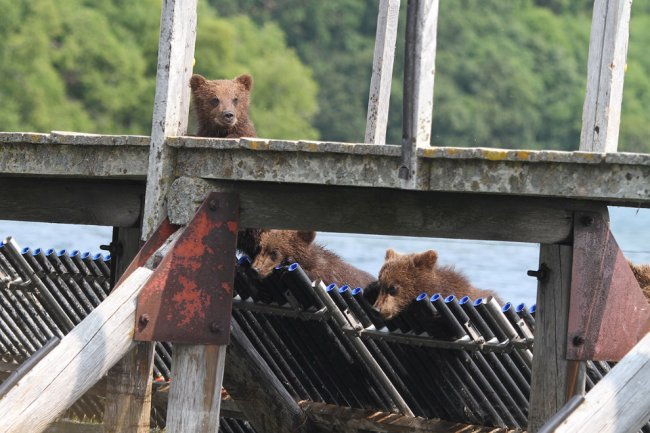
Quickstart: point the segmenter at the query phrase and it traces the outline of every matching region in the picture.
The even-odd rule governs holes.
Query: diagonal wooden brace
[[[167,341],[175,343],[224,345],[229,343],[229,336],[235,264],[235,254],[239,215],[239,200],[236,194],[214,192],[209,194],[197,211],[191,222],[176,236],[159,262],[153,261],[155,271],[140,293],[136,312],[135,341]],[[165,233],[171,234],[176,230],[167,222],[163,222],[151,239],[152,244],[148,249],[146,243],[133,265],[142,265],[163,242]]]
[[[606,208],[601,213],[587,212],[575,212],[574,217],[574,237],[572,275],[567,344],[567,360],[597,360],[618,361],[645,335],[650,312],[648,303],[609,227]]]

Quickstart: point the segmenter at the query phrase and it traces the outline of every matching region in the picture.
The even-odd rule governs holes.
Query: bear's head
[[[259,251],[253,262],[252,266],[258,273],[261,278],[268,276],[276,266],[289,264],[300,261],[302,257],[306,257],[308,248],[315,239],[316,233],[312,231],[270,230],[264,230],[260,232],[259,241]]]
[[[191,78],[190,83],[197,117],[200,127],[211,132],[209,136],[219,136],[224,137],[242,121],[248,121],[249,98],[253,83],[251,75],[241,75],[232,80],[209,80],[195,73]]]
[[[393,318],[403,310],[421,293],[426,290],[425,282],[434,270],[438,258],[437,254],[433,249],[422,253],[406,254],[399,254],[390,248],[386,252],[385,261],[379,273],[378,283],[379,287],[379,294],[373,306],[384,318],[389,319]]]

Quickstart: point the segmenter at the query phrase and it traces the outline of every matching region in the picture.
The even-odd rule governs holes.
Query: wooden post
[[[68,334],[64,337],[58,345],[30,371],[0,400],[0,433],[24,432],[37,433],[42,431],[63,412],[105,375],[110,368],[135,346],[133,339],[137,295],[152,273],[149,269],[139,268],[135,272]]]
[[[174,151],[165,143],[168,136],[186,135],[190,95],[189,81],[192,73],[192,64],[196,34],[196,0],[164,0],[162,5],[156,88],[154,104],[142,232],[142,240],[147,240],[166,215],[166,194],[173,180]],[[130,352],[112,374],[107,386],[108,396],[105,432],[123,432],[143,433],[148,431],[151,401],[151,381],[155,343],[139,343],[136,350]]]
[[[565,356],[569,305],[569,297],[571,285],[572,246],[542,244],[540,248],[540,268],[544,273],[538,284],[535,340],[532,370],[528,432],[535,432],[567,402],[566,389],[572,385],[568,376],[576,369],[575,362],[567,361]]]
[[[106,384],[106,400],[103,421],[103,428],[105,433],[149,433],[150,427],[152,370],[154,353],[154,344],[146,343],[136,343],[133,349],[108,372]],[[139,250],[141,230],[137,228],[118,228],[117,241],[119,254],[113,256],[116,261],[114,281],[118,281]]]
[[[650,381],[650,334],[647,334],[585,397],[585,401],[577,407],[555,431],[557,433],[595,433],[599,432],[620,433],[635,432],[645,425],[650,417],[650,405],[647,395],[647,385]]]
[[[617,152],[625,67],[626,63],[629,34],[629,25],[632,0],[596,0],[594,4],[588,60],[588,72],[586,93],[583,110],[580,150],[598,152]]]
[[[164,0],[162,9],[157,71],[157,75],[146,191],[142,239],[147,240],[166,215],[166,197],[167,191],[173,180],[173,172],[174,158],[173,149],[166,145],[166,137],[172,136],[186,135],[187,128],[190,94],[189,82],[192,72],[192,65],[196,35],[196,20],[197,0]]]
[[[219,423],[221,396],[221,386],[224,372],[226,347],[213,345],[207,346],[175,344],[172,370],[174,378],[170,388],[168,414],[166,431],[172,432],[217,432],[219,428]]]
[[[371,78],[365,138],[364,142],[374,144],[385,144],[393,68],[399,14],[400,0],[380,0],[374,52],[373,69]]]
[[[402,164],[399,174],[403,187],[414,188],[417,174],[417,148],[430,146],[432,120],[433,100],[438,10],[438,0],[408,0],[404,81]]]

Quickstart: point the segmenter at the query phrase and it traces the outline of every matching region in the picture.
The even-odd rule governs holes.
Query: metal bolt
[[[549,273],[549,269],[547,265],[544,263],[542,263],[539,270],[528,270],[526,275],[537,278],[537,280],[542,281],[546,279]]]
[[[220,333],[221,331],[221,326],[216,322],[212,322],[210,325],[210,331],[214,333]]]
[[[217,201],[213,199],[214,200],[210,200],[208,204],[210,210],[215,211],[218,209],[218,203]]]
[[[580,221],[583,226],[588,227],[592,225],[594,221],[593,217],[589,216],[584,216],[582,217],[581,217]]]
[[[579,346],[583,345],[585,341],[583,337],[579,336],[574,336],[572,342],[574,346]]]
[[[144,326],[145,326],[149,323],[150,319],[148,315],[149,314],[142,314],[139,318],[139,323]]]

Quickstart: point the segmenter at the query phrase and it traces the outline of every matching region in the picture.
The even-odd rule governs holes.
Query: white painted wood
[[[412,0],[409,4],[409,22],[407,26],[407,61],[405,66],[404,116],[404,135],[405,139],[402,145],[402,166],[399,173],[403,188],[414,188],[416,184],[418,167],[417,148],[428,147],[431,143],[431,132],[433,109],[433,97],[437,35],[438,8],[439,4],[438,0]]]
[[[624,433],[638,431],[650,418],[650,398],[647,385],[650,381],[650,334],[647,334],[585,397],[585,401],[554,431],[558,433]]]
[[[43,431],[53,421],[107,373],[134,345],[133,337],[135,321],[136,298],[152,271],[140,267],[78,325],[42,360],[0,400],[0,432],[5,433],[27,432],[36,433]]]
[[[190,94],[189,82],[192,72],[196,34],[197,0],[163,0],[157,71],[157,78],[154,105],[144,214],[142,239],[147,240],[166,215],[165,197],[173,178],[174,151],[166,145],[165,140],[168,136],[185,135],[187,128]]]
[[[380,0],[375,43],[372,74],[371,78],[365,138],[365,143],[382,145],[386,143],[386,135],[391,87],[399,14],[400,0]]]
[[[219,419],[221,399],[221,390],[225,364],[226,346],[206,346],[175,344],[172,365],[172,370],[174,378],[170,389],[166,431],[170,433],[217,433],[219,429]]]
[[[594,4],[588,60],[588,70],[586,94],[583,109],[582,128],[580,146],[580,150],[584,151],[605,152],[617,152],[623,90],[624,76],[629,35],[629,25],[632,0],[596,0]]]

